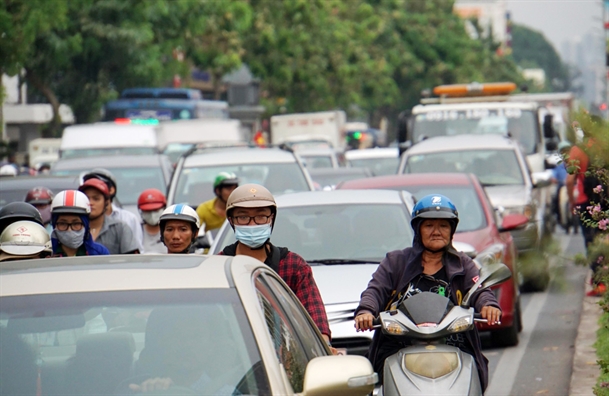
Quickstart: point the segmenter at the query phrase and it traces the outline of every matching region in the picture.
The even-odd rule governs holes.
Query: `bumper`
[[[538,228],[536,222],[528,222],[525,227],[516,230],[510,231],[519,254],[520,253],[537,249],[538,245]]]

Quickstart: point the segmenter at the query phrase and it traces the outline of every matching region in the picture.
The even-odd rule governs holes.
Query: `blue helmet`
[[[412,213],[411,225],[416,234],[418,234],[421,221],[425,219],[447,219],[451,224],[453,235],[455,231],[459,220],[457,208],[450,199],[445,196],[438,194],[430,194],[420,199],[414,206]]]

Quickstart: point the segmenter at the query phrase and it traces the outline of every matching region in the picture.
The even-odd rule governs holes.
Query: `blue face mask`
[[[271,223],[267,224],[251,226],[243,226],[235,225],[235,236],[237,240],[241,243],[253,249],[259,248],[261,246],[270,238],[271,232]]]

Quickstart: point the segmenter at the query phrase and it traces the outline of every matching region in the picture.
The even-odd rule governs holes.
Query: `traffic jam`
[[[204,100],[188,89],[133,89],[106,107],[106,121],[65,127],[59,139],[38,139],[30,160],[42,151],[36,169],[25,170],[10,163],[0,168],[0,346],[3,395],[265,395],[270,394],[351,395],[484,394],[496,373],[502,351],[519,346],[526,325],[525,302],[537,293],[547,292],[552,278],[552,260],[539,253],[555,234],[577,233],[580,225],[570,212],[564,181],[557,181],[556,172],[569,145],[566,121],[569,108],[561,108],[551,94],[514,94],[515,83],[441,85],[398,118],[397,140],[389,141],[387,130],[348,120],[344,110],[274,115],[252,133],[219,102]],[[172,114],[187,109],[138,109],[138,104],[182,96],[200,113],[202,117],[177,121]]]

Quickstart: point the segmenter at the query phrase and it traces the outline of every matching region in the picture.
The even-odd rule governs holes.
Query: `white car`
[[[399,162],[399,155],[398,148],[394,147],[390,147],[388,148],[375,148],[359,150],[350,150],[345,153],[345,157],[349,166],[354,167],[366,167],[376,176],[396,174]]]

